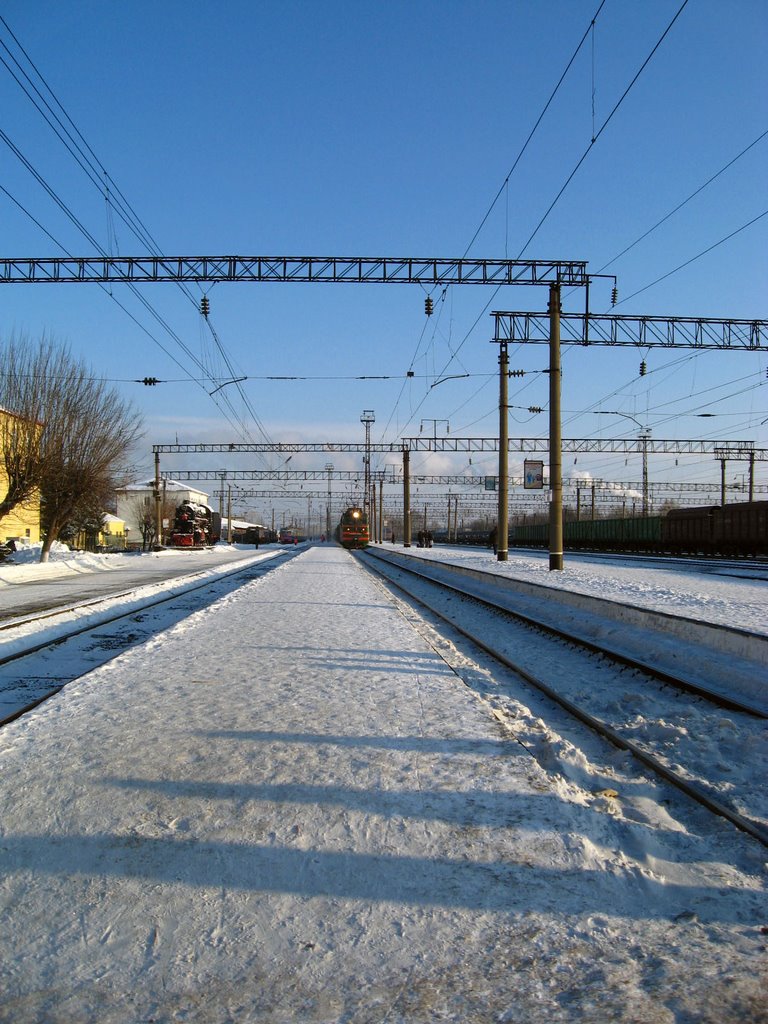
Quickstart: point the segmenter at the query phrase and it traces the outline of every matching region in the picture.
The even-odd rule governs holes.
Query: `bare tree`
[[[138,525],[142,541],[142,550],[149,550],[155,541],[156,525],[156,507],[154,499],[148,495],[140,495],[131,500],[126,507],[127,517]],[[161,500],[161,520],[173,521],[176,509],[177,499],[166,496],[163,490]]]
[[[104,507],[115,487],[117,475],[129,449],[140,435],[140,418],[138,413],[103,381],[93,379],[84,365],[70,361],[70,365],[48,396],[41,436],[41,469],[40,482],[43,524],[45,535],[40,561],[47,561],[52,544],[73,520],[92,513],[95,505]]]
[[[36,345],[31,345],[25,338],[13,338],[0,349],[0,406],[6,415],[0,417],[0,457],[6,481],[5,493],[0,492],[0,521],[16,507],[25,504],[38,490],[41,478],[43,422],[45,418],[49,395],[69,360],[68,353],[44,338]]]
[[[140,436],[139,414],[104,382],[93,378],[88,367],[72,358],[68,348],[44,337],[35,344],[24,338],[13,338],[0,348],[0,406],[8,415],[0,416],[0,456],[7,483],[4,494],[0,493],[0,519],[39,491],[45,535],[40,561],[47,561],[50,548],[70,523],[104,509],[131,444]]]

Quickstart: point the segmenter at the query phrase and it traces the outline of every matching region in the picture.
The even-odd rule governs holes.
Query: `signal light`
[[[427,296],[425,300],[425,314],[430,317],[433,313],[433,301],[431,297]]]
[[[208,318],[210,310],[209,300],[207,296],[203,296],[201,300],[201,304],[200,309],[202,315],[206,318]]]

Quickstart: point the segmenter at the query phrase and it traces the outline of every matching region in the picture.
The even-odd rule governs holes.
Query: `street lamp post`
[[[651,433],[650,427],[644,425],[635,417],[620,411],[607,411],[601,410],[597,414],[621,416],[633,421],[640,429],[640,433],[639,437],[641,441],[642,451],[642,513],[643,517],[647,517],[649,513],[649,490],[648,467],[648,444]]]

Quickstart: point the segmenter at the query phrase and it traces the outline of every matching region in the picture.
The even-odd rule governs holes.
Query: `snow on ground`
[[[545,749],[533,756],[438,654],[428,629],[420,629],[345,551],[317,546],[67,686],[58,696],[0,733],[0,1022],[311,1022],[542,1021],[729,1024],[768,1021],[764,969],[767,943],[766,849],[636,774],[634,801],[646,811],[634,821],[615,814],[610,793],[595,793],[546,769]],[[542,747],[559,739],[530,715]]]
[[[686,569],[672,562],[669,568],[653,568],[634,562],[565,553],[563,570],[550,571],[548,552],[518,554],[510,549],[508,561],[500,563],[490,549],[474,548],[436,547],[423,549],[411,547],[407,552],[416,557],[451,561],[467,567],[556,588],[570,590],[708,622],[736,627],[768,635],[768,583],[764,580],[750,580],[735,575],[731,577],[705,575],[700,571]],[[385,551],[393,545],[383,545]]]
[[[216,564],[232,557],[243,551],[254,552],[254,546],[219,544],[212,548],[192,551],[184,549],[164,549],[157,551],[133,552],[93,553],[71,550],[66,545],[54,543],[48,563],[40,563],[41,544],[22,544],[18,542],[20,546],[7,561],[0,562],[0,599],[5,588],[26,583],[37,584],[49,579],[58,579],[116,570],[133,572],[138,578],[161,563],[169,566],[191,564]]]

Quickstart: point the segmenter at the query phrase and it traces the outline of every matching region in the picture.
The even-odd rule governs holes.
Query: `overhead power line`
[[[0,53],[0,60],[36,109],[100,194],[104,196],[109,211],[114,207],[122,220],[139,241],[154,254],[162,255],[158,244],[92,149],[4,18],[0,14],[0,21],[47,93],[72,129],[72,132],[46,98],[5,42],[0,39],[0,45],[29,87],[21,79]],[[50,196],[99,253],[106,254],[69,207],[56,194],[7,136],[3,135],[3,139]],[[182,348],[188,358],[195,359],[180,338],[147,300],[137,295],[143,306]],[[243,403],[265,438],[266,433],[245,392],[239,389]],[[212,325],[208,324],[217,347],[229,370],[232,363]],[[248,429],[236,412],[229,396],[225,395],[221,399],[236,419],[240,419],[240,429],[249,437]],[[185,282],[178,281],[177,285],[197,310],[197,303]],[[4,189],[6,195],[13,200],[48,237],[54,237]],[[129,313],[135,323],[167,354],[165,347]],[[214,397],[214,401],[231,423],[230,417]],[[127,312],[119,301],[118,306]]]
[[[529,134],[515,159],[513,164],[464,252],[464,257],[468,253],[481,231],[503,192],[549,108],[580,51],[590,33],[593,29],[596,21],[601,12],[606,0],[601,0],[600,4],[573,53]]]
[[[768,128],[700,186],[694,190],[691,194],[619,253],[602,266],[596,273],[601,273],[625,255],[632,249],[678,212],[726,171],[768,135]]]
[[[556,196],[520,251],[520,257],[524,253],[564,193],[588,155],[619,109],[663,42],[689,1],[683,0],[683,2],[643,63],[585,150]]]
[[[768,214],[768,209],[724,237],[717,242],[711,245],[693,257],[641,288],[622,299],[617,305],[619,305],[638,295],[683,269],[737,235],[760,220]]]

